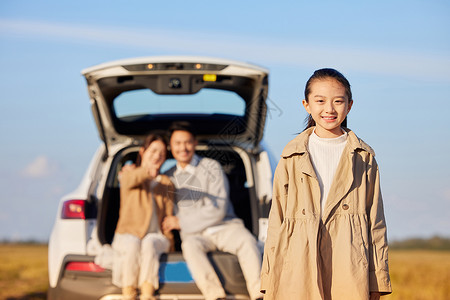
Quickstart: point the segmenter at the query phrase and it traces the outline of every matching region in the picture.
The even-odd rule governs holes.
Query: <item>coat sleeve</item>
[[[383,294],[388,294],[392,292],[388,265],[388,254],[387,233],[380,184],[379,170],[375,158],[371,155],[371,167],[368,171],[368,183],[369,185],[366,205],[369,218],[369,288],[371,292],[379,292]]]
[[[142,183],[151,178],[147,171],[144,168],[140,167],[136,167],[138,168],[123,171],[120,177],[120,183],[121,187],[127,189],[131,189],[137,187],[139,187]]]
[[[285,159],[282,158],[277,166],[274,177],[273,186],[273,196],[269,216],[267,236],[264,249],[263,260],[261,275],[261,292],[265,293],[266,291],[270,289],[270,274],[274,257],[274,253],[280,228],[284,218],[284,210],[287,186],[288,182],[288,176],[285,163]]]

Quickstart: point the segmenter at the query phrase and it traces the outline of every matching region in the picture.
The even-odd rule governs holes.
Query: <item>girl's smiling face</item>
[[[141,165],[145,167],[147,167],[151,166],[155,168],[159,169],[165,160],[166,158],[166,146],[163,142],[159,140],[155,140],[149,145],[147,149],[141,148],[140,149],[141,158],[142,160]]]
[[[319,137],[326,138],[333,138],[342,135],[341,125],[352,107],[353,101],[348,99],[345,88],[338,80],[331,78],[327,78],[323,79],[316,79],[311,83],[309,95],[302,102],[304,107],[314,120],[316,124],[315,132]]]

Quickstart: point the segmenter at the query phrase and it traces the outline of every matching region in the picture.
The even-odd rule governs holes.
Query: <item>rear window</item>
[[[176,95],[160,95],[155,93],[149,89],[144,89],[127,91],[122,93],[114,100],[113,105],[116,116],[120,118],[131,116],[140,115],[175,114],[223,114],[241,116],[245,116],[245,101],[239,95],[234,92],[225,90],[203,88],[198,93],[186,95],[182,94]]]

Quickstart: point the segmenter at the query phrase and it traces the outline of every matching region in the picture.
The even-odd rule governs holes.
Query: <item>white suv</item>
[[[110,62],[82,70],[87,82],[93,115],[103,143],[95,154],[79,187],[61,199],[49,243],[48,261],[49,285],[48,299],[121,299],[121,290],[111,283],[111,271],[106,265],[117,222],[120,202],[118,172],[125,163],[134,162],[142,139],[151,131],[165,131],[173,121],[189,121],[197,130],[199,143],[196,150],[199,155],[213,158],[221,163],[230,183],[230,198],[238,217],[242,218],[246,226],[259,240],[262,246],[265,239],[267,220],[272,194],[272,172],[270,154],[263,146],[262,140],[267,109],[268,71],[258,66],[228,60],[200,57],[147,57]],[[177,246],[178,251],[161,256],[159,299],[204,299],[192,278]],[[216,252],[209,254],[230,299],[248,299],[245,281],[236,257],[228,253]],[[162,169],[166,169],[175,162],[170,156]]]

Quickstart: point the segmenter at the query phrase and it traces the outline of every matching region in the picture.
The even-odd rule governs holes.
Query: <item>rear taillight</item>
[[[75,271],[92,272],[99,273],[105,271],[105,269],[98,265],[93,262],[70,262],[66,264],[66,268],[64,268],[68,271]]]
[[[62,219],[86,219],[86,213],[85,215],[86,207],[86,201],[84,200],[68,200],[63,203],[62,211],[61,216]]]

